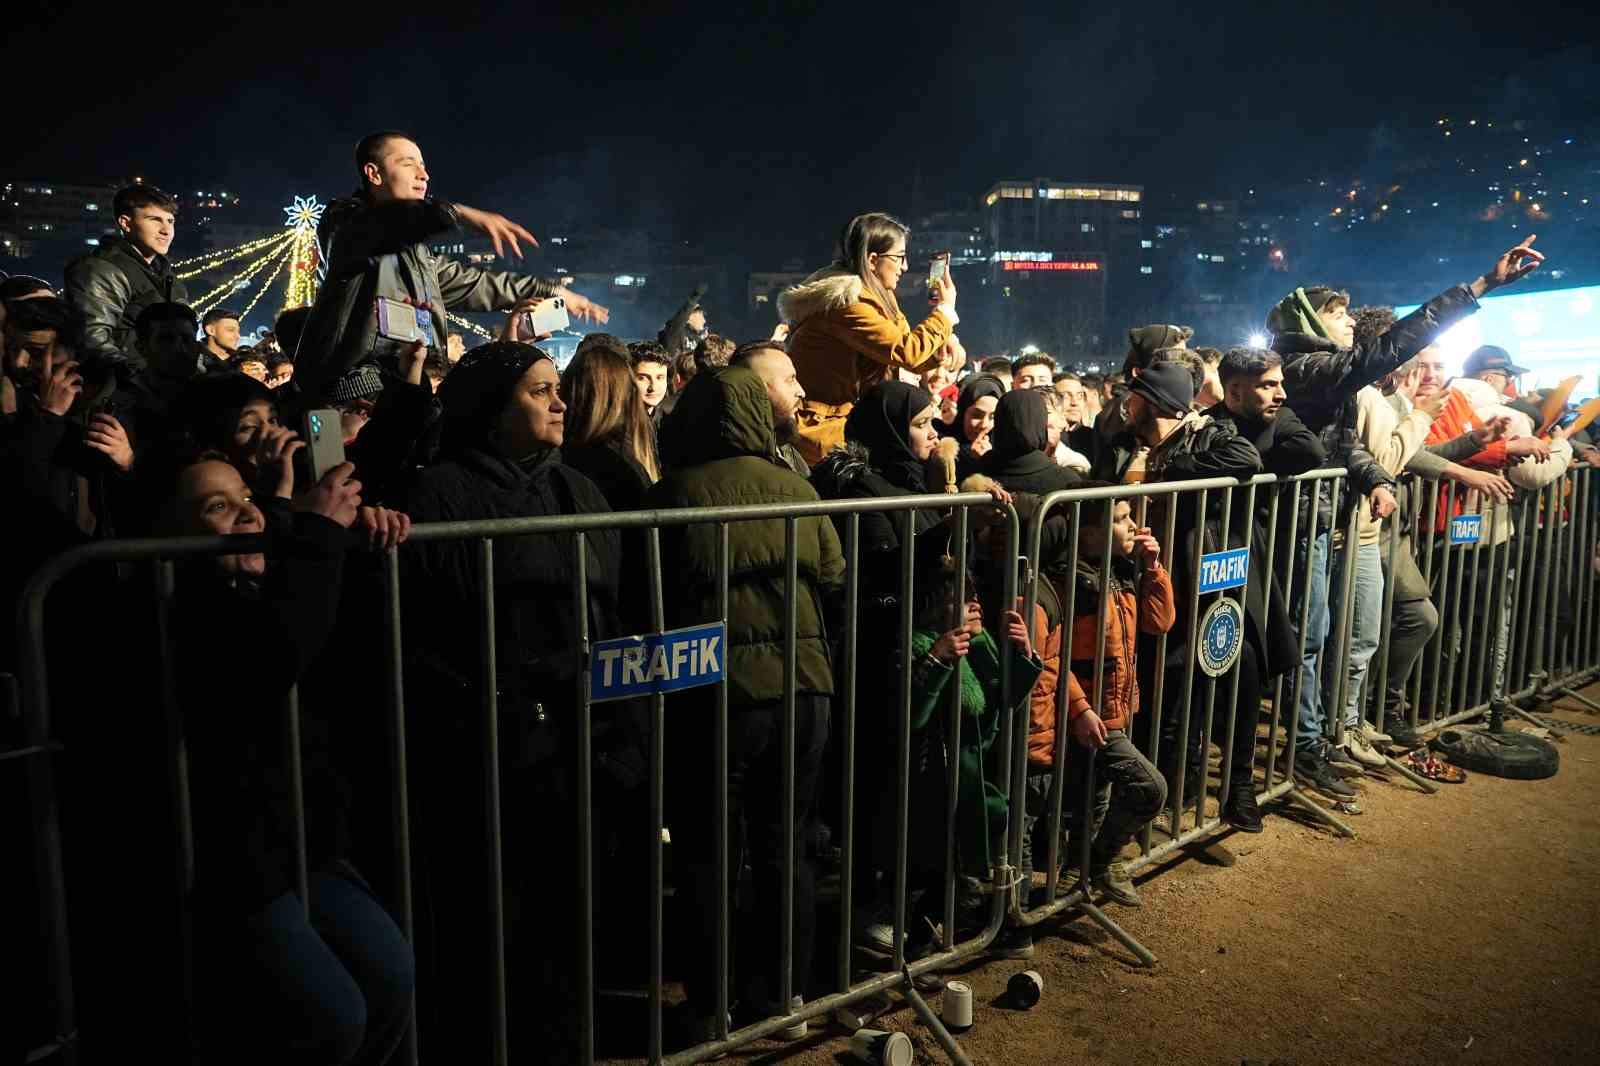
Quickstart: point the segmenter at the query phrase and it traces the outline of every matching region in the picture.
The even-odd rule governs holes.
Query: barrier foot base
[[[1154,966],[1157,961],[1157,957],[1113,920],[1098,906],[1084,898],[1079,900],[1076,905],[1077,909],[1102,928],[1138,958],[1141,965],[1148,967]]]
[[[1399,761],[1389,756],[1385,756],[1386,763],[1390,769],[1419,787],[1423,791],[1428,794],[1436,794],[1439,790],[1437,785],[1416,773]]]
[[[1292,801],[1337,832],[1342,836],[1354,839],[1357,834],[1349,825],[1303,794],[1302,790],[1297,785],[1284,793],[1284,798]]]
[[[909,970],[906,970],[903,986],[900,991],[904,999],[909,1003],[944,1051],[951,1062],[957,1066],[972,1066],[971,1061],[967,1058],[957,1042],[914,986]]]
[[[1596,713],[1600,713],[1600,704],[1579,693],[1570,687],[1560,687],[1552,690],[1553,694],[1572,699],[1577,701]]]

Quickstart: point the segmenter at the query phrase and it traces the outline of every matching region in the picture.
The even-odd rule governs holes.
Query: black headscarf
[[[970,443],[966,438],[964,424],[967,411],[976,401],[985,397],[992,397],[998,400],[1007,395],[1007,390],[1003,382],[993,375],[979,374],[968,379],[962,384],[958,399],[957,411],[954,428],[956,436],[964,450],[970,447]]]
[[[440,387],[440,400],[442,405],[441,450],[447,452],[474,449],[496,455],[500,454],[492,439],[495,426],[511,391],[529,368],[550,355],[535,346],[519,342],[500,341],[482,345],[465,354]],[[502,456],[523,466],[552,457],[557,451],[552,448],[530,456]]]
[[[1046,399],[1035,389],[1011,390],[1000,398],[995,415],[995,426],[991,433],[992,450],[986,458],[996,462],[1004,462],[1034,452],[1042,452],[1048,441],[1048,405]]]
[[[884,381],[865,392],[851,410],[845,425],[846,440],[864,445],[868,450],[873,468],[892,484],[909,492],[925,492],[923,461],[916,458],[909,445],[909,426],[915,417],[934,403],[926,390],[898,381]]]

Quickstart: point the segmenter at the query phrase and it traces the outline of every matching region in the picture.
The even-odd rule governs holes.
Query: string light
[[[283,305],[285,309],[312,305],[315,301],[317,290],[317,277],[316,270],[318,255],[314,229],[300,227],[295,229],[290,248],[290,272]]]
[[[241,286],[246,284],[272,261],[280,249],[274,249],[255,260],[236,275],[198,299],[192,302],[191,306],[197,314],[202,314]]]
[[[280,231],[232,248],[212,252],[173,264],[174,267],[199,263],[191,269],[177,273],[178,278],[184,280],[197,276],[224,264],[269,247],[283,240],[284,236]]]
[[[474,322],[452,312],[446,311],[446,317],[448,322],[462,327],[486,339],[493,340],[495,336],[491,332]]]
[[[293,248],[285,251],[278,260],[275,268],[240,314],[240,322],[246,319],[255,306],[272,287],[277,277],[291,260],[293,256]]]

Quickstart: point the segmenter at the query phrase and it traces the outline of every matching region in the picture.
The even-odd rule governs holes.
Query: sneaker
[[[1026,927],[1008,925],[1001,929],[989,946],[987,953],[991,958],[1024,960],[1034,958],[1035,950],[1031,930]]]
[[[1403,718],[1388,718],[1385,722],[1385,728],[1391,736],[1391,743],[1396,747],[1411,750],[1421,746],[1422,742],[1420,734],[1411,728],[1408,721]]]
[[[1253,790],[1248,788],[1234,791],[1222,808],[1221,815],[1223,820],[1238,830],[1248,833],[1259,833],[1263,831],[1262,815]]]
[[[1345,735],[1345,741],[1342,747],[1345,754],[1364,767],[1381,768],[1387,766],[1387,759],[1380,753],[1355,729],[1349,729]]]
[[[1376,728],[1366,721],[1362,721],[1357,727],[1357,731],[1368,744],[1375,747],[1381,744],[1386,745],[1394,743],[1393,736]]]
[[[1367,767],[1347,751],[1343,745],[1333,745],[1325,741],[1319,747],[1318,758],[1335,773],[1347,776],[1361,776]]]
[[[1091,878],[1094,886],[1106,899],[1128,907],[1139,907],[1142,901],[1132,880],[1129,876],[1124,862],[1115,861],[1108,864],[1104,869],[1094,873]]]
[[[1338,778],[1328,762],[1316,750],[1296,753],[1293,772],[1296,783],[1303,787],[1337,800],[1355,799],[1358,791]]]
[[[894,950],[893,917],[880,908],[869,911],[857,911],[853,922],[856,944],[860,947],[885,954],[892,954]]]

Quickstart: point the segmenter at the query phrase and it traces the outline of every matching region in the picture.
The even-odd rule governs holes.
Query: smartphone
[[[929,294],[936,294],[939,282],[947,275],[950,256],[950,252],[943,252],[935,256],[931,261],[927,284]]]
[[[380,297],[376,300],[378,332],[381,337],[404,344],[419,342],[430,343],[433,339],[431,313],[425,308],[418,308],[402,302]]]
[[[523,332],[529,338],[552,334],[559,330],[565,330],[570,324],[570,320],[563,297],[554,297],[543,301],[531,312],[526,312],[524,316]]]
[[[345,462],[345,456],[340,416],[340,411],[331,408],[310,410],[304,414],[301,437],[305,444],[303,451],[311,484],[316,484],[332,469]]]

